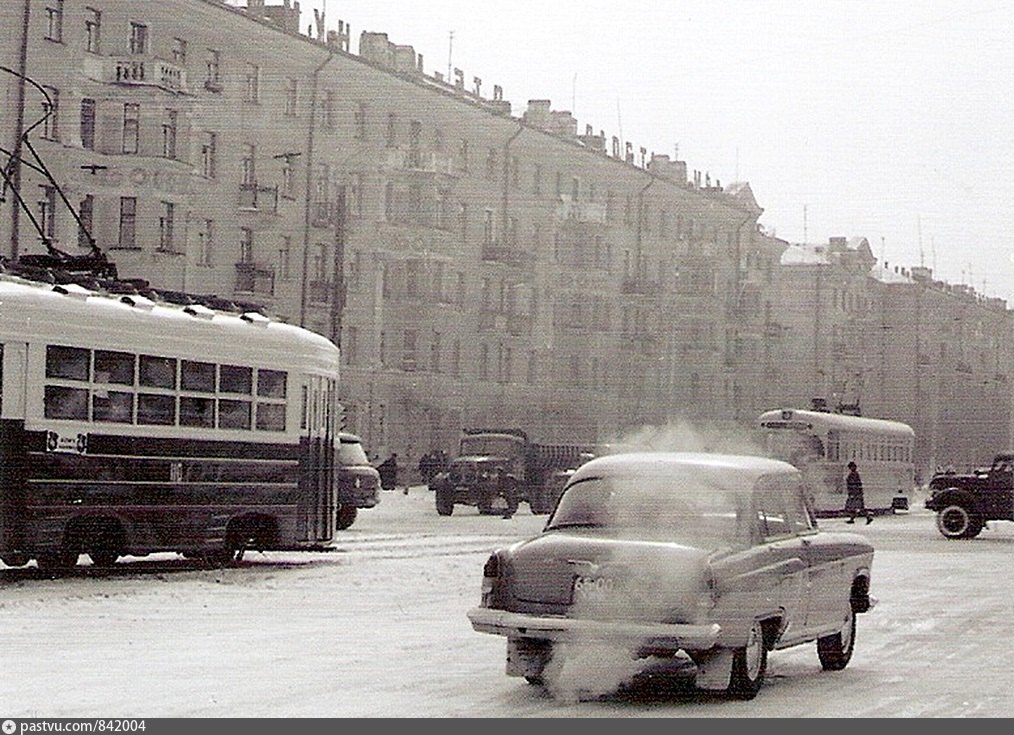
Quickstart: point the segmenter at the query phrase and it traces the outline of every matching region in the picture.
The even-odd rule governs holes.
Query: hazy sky
[[[312,9],[326,6],[329,29],[340,19],[351,24],[353,53],[362,31],[386,32],[393,43],[413,45],[424,57],[425,73],[448,72],[449,32],[454,31],[451,65],[463,69],[468,88],[474,75],[482,78],[484,97],[499,83],[518,117],[530,99],[550,99],[557,110],[572,110],[582,133],[586,124],[658,153],[674,154],[723,183],[748,180],[764,212],[760,223],[788,241],[822,242],[835,235],[868,237],[875,255],[894,265],[932,267],[936,277],[1006,299],[1014,308],[1014,4],[1008,0],[789,1],[641,0],[576,2],[459,0],[380,2],[373,0],[301,0],[303,31],[313,20]]]

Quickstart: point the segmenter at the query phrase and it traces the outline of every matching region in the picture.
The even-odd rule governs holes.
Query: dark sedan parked
[[[507,637],[507,675],[526,677],[531,683],[551,682],[554,654],[604,641],[620,644],[645,663],[683,653],[696,664],[697,687],[724,690],[744,700],[755,696],[765,677],[768,651],[814,641],[824,670],[844,669],[851,657],[855,638],[855,614],[868,611],[873,605],[869,592],[873,547],[859,534],[818,532],[799,471],[786,463],[757,457],[682,453],[635,453],[600,457],[575,471],[541,535],[494,552],[484,567],[481,604],[467,613],[475,630]]]
[[[338,490],[338,505],[336,525],[339,530],[344,530],[350,527],[356,519],[359,508],[371,508],[379,503],[380,476],[376,468],[371,465],[359,437],[351,433],[341,432],[336,443],[338,466],[337,478]]]

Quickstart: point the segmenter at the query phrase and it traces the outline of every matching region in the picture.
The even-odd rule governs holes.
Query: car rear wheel
[[[944,537],[956,539],[963,538],[972,538],[978,535],[982,528],[982,522],[979,517],[964,506],[956,503],[945,507],[938,512],[936,521],[938,529]]]
[[[346,530],[353,524],[357,517],[357,508],[354,506],[340,505],[337,515],[336,523],[338,530]]]
[[[767,659],[767,647],[765,643],[762,625],[759,621],[754,621],[751,627],[746,646],[739,648],[734,651],[731,676],[728,693],[738,699],[749,700],[755,697],[763,683],[766,671]]]
[[[855,613],[850,603],[848,610],[848,617],[841,631],[832,635],[824,637],[818,639],[817,644],[818,657],[824,671],[836,671],[844,669],[850,661],[853,652],[855,640],[856,622]]]

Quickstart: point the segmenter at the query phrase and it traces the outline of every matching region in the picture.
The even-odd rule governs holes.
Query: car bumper
[[[585,640],[597,640],[631,644],[635,646],[655,646],[688,650],[703,650],[711,648],[717,642],[721,629],[716,623],[699,625],[687,624],[619,622],[549,616],[538,616],[485,608],[473,608],[466,613],[475,631],[511,637],[537,638],[554,641]]]
[[[371,508],[379,504],[380,500],[377,490],[375,488],[370,490],[354,491],[343,493],[339,499],[340,504],[358,508]]]

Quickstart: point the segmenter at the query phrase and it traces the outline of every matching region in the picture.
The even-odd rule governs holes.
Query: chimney
[[[524,122],[534,127],[544,130],[549,129],[551,109],[551,100],[529,100],[527,109],[524,113],[522,118]]]

